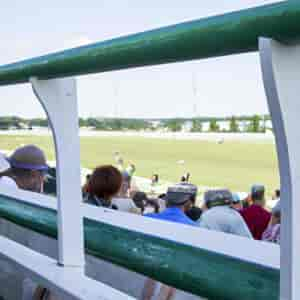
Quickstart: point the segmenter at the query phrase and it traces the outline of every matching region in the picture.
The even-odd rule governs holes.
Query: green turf
[[[158,173],[162,179],[173,181],[177,181],[184,172],[189,171],[192,175],[191,180],[198,185],[228,187],[237,191],[248,191],[251,184],[256,183],[264,183],[267,187],[269,195],[279,185],[278,170],[275,146],[271,143],[263,143],[228,141],[223,144],[218,144],[214,142],[210,142],[190,140],[169,140],[134,137],[81,137],[81,162],[84,167],[91,168],[106,163],[114,163],[113,152],[120,151],[126,163],[133,162],[137,168],[137,176],[149,177],[154,173]],[[42,136],[10,136],[2,135],[0,138],[0,149],[6,149],[11,150],[22,144],[32,143],[40,146],[45,150],[49,159],[54,160],[54,151],[53,144],[50,137]],[[177,162],[180,160],[185,160],[185,164],[180,166]]]

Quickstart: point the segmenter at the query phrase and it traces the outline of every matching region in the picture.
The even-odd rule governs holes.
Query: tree
[[[260,123],[260,122],[261,119],[259,115],[255,115],[251,117],[249,126],[248,127],[248,132],[252,132],[254,133],[261,132]]]
[[[230,129],[229,127],[230,132],[239,132],[239,125],[238,125],[236,117],[232,116],[230,120]]]
[[[170,131],[175,132],[181,131],[182,127],[182,122],[183,124],[182,120],[176,119],[170,119],[172,120],[167,120],[165,124],[165,128],[166,126]]]
[[[192,121],[192,125],[191,132],[202,132],[202,123],[200,119],[193,119]]]
[[[209,125],[209,131],[214,132],[218,132],[220,129],[216,119],[211,119]]]

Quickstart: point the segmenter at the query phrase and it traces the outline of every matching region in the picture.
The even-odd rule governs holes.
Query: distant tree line
[[[147,130],[155,130],[160,129],[173,132],[185,131],[196,132],[208,131],[211,132],[218,132],[222,131],[229,132],[265,132],[267,128],[265,124],[267,120],[270,120],[270,116],[266,115],[254,115],[250,116],[235,116],[219,118],[206,117],[186,118],[160,119],[152,119],[102,118],[79,118],[79,127],[88,127],[95,130],[110,131],[132,130],[136,131]],[[6,129],[15,128],[19,129],[24,128],[32,129],[34,127],[48,127],[48,120],[43,118],[26,119],[13,116],[0,117],[0,129]],[[225,130],[220,124],[223,122],[227,122],[227,126]],[[209,128],[204,129],[204,124]],[[245,124],[241,129],[241,123]]]
[[[26,119],[14,116],[2,116],[4,117],[0,117],[0,129],[8,129],[6,130],[13,128],[20,129],[27,128],[25,129],[30,129],[35,126],[42,127],[47,127],[48,125],[48,120],[42,118]]]

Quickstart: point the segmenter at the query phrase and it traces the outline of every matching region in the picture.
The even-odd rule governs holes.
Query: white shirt
[[[267,203],[267,208],[268,206],[271,210],[272,209],[279,203],[280,199],[281,198],[279,198],[272,200],[268,200]]]
[[[9,177],[5,176],[1,177],[0,178],[0,190],[2,186],[5,187],[10,187],[14,189],[18,189],[18,187],[15,181]]]
[[[233,234],[250,238],[252,238],[252,235],[248,227],[240,214],[234,209],[228,206],[217,206],[209,209],[203,213],[201,217],[198,225],[202,228]]]
[[[0,151],[0,172],[3,172],[9,169],[10,167],[10,165],[3,154]]]
[[[132,199],[128,198],[113,198],[111,203],[117,206],[119,211],[124,212],[135,212],[135,213],[139,210],[136,206]]]

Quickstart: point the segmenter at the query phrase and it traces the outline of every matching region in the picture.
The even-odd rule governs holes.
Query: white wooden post
[[[56,152],[57,170],[58,202],[58,250],[59,254],[58,263],[64,266],[80,267],[83,271],[84,262],[83,223],[81,208],[82,199],[81,194],[80,165],[80,148],[77,101],[76,86],[76,82],[74,78],[46,80],[39,80],[31,77],[30,81],[34,92],[47,113],[49,122],[52,130],[54,139]]]
[[[281,206],[282,210],[281,239],[281,269],[280,300],[300,300],[300,295],[300,219],[299,215],[300,211],[300,132],[299,128],[300,114],[300,44],[286,45],[281,44],[273,40],[261,38],[259,44],[264,83],[276,139],[281,181]]]

